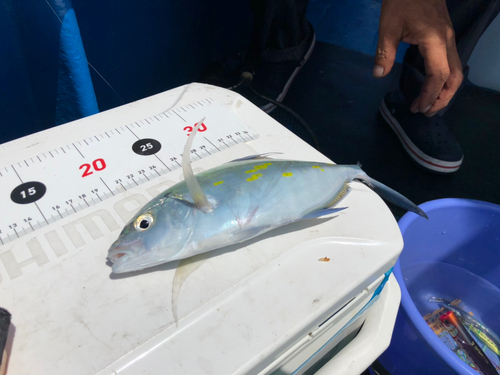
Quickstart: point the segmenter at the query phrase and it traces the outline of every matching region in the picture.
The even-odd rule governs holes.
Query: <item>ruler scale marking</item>
[[[221,151],[218,147],[213,144],[208,138],[204,137],[205,139],[206,140],[214,147],[219,151]]]
[[[179,117],[179,118],[185,122],[188,122],[183,118],[174,110],[171,111]]]
[[[138,140],[140,139],[128,126],[127,124],[126,127]]]
[[[82,157],[82,158],[86,158],[84,156],[76,146],[73,142],[73,145],[78,152],[79,152]]]
[[[47,224],[48,224],[48,222],[43,213],[40,209],[37,203],[35,201],[34,203],[40,213]]]
[[[21,183],[25,183],[24,182],[19,175],[13,165],[11,166],[17,176],[21,182]]]
[[[203,138],[212,148],[203,144],[194,146],[192,154],[196,157],[193,161],[197,161],[237,144],[248,141],[240,134],[234,132],[248,127],[235,116],[231,117],[230,110],[217,103],[218,109],[208,105],[213,102],[208,99],[191,103],[129,124],[78,140],[63,146],[43,152],[30,158],[32,165],[26,159],[18,162],[18,168],[31,167],[25,170],[17,170],[14,164],[10,164],[17,178],[23,184],[24,180],[47,186],[47,194],[36,198],[34,206],[29,203],[21,206],[20,212],[9,224],[0,218],[0,246],[90,207],[94,207],[103,201],[182,167],[180,162],[187,129],[184,124],[195,124],[203,116],[208,118],[209,124],[205,123],[209,130]],[[140,154],[131,147],[133,142],[128,138],[113,138],[117,135],[123,135],[120,131],[128,131],[137,140],[143,139],[147,141],[151,138],[159,145],[153,152]],[[148,157],[134,155],[154,155],[162,167],[156,168]],[[216,119],[216,114],[226,112],[220,121],[215,120],[217,127],[211,124],[211,119]],[[112,189],[105,181],[116,180],[117,186]],[[100,192],[95,191],[96,181],[104,185]],[[242,132],[249,139],[254,139],[247,130]],[[9,175],[9,169],[5,166],[5,172],[0,177]],[[164,162],[167,158],[173,161],[170,166]],[[81,198],[73,206],[72,201],[77,197]],[[59,210],[62,202],[66,204],[63,211]],[[221,142],[217,147],[214,143],[216,138]],[[36,208],[37,214],[30,211],[30,207]],[[0,193],[0,208],[4,204]],[[226,137],[234,142],[225,143]],[[37,157],[40,164],[33,163]],[[125,179],[127,187],[120,181]],[[11,225],[11,232],[5,227]],[[133,176],[140,171],[138,178]],[[65,159],[56,158],[57,154]],[[83,164],[81,158],[88,161]],[[129,181],[125,178],[130,174]],[[84,151],[81,147],[87,147]]]
[[[105,182],[102,178],[101,176],[100,179],[102,182],[111,193],[113,196],[115,195]]]

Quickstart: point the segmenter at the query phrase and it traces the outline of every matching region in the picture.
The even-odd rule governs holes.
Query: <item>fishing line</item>
[[[119,94],[113,87],[100,73],[88,60],[85,55],[85,59],[88,65],[105,83],[115,94],[119,99],[122,104],[125,104],[125,102]],[[57,13],[47,0],[45,0],[45,1],[48,6],[52,11],[61,24],[63,26],[63,22]],[[76,41],[73,38],[73,36],[70,32],[70,37],[76,45]]]
[[[231,90],[235,90],[245,84],[247,85],[252,92],[267,101],[281,108],[291,115],[294,119],[298,121],[307,132],[311,138],[316,149],[321,152],[321,148],[318,140],[314,132],[304,119],[289,107],[277,101],[263,95],[254,89],[251,83],[253,76],[250,72],[242,72],[241,79],[236,85],[225,88]],[[87,64],[102,80],[113,92],[119,99],[122,104],[126,103],[114,88],[94,66],[85,58]],[[46,3],[61,24],[63,26],[63,22],[55,10],[51,5],[48,0],[45,0]],[[176,103],[184,96],[185,91],[187,91],[187,87],[177,100]],[[71,33],[70,35],[71,39],[76,43]]]
[[[265,96],[254,89],[251,83],[253,79],[253,74],[246,71],[241,74],[242,79],[239,83],[226,89],[234,90],[238,88],[244,84],[246,84],[251,91],[255,94],[267,101],[281,108],[287,112],[299,122],[302,126],[308,133],[312,140],[316,149],[321,152],[321,148],[318,140],[314,132],[304,119],[289,107],[275,100]]]

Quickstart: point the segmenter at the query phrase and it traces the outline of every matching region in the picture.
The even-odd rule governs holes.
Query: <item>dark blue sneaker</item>
[[[463,159],[463,153],[459,144],[450,132],[444,123],[443,119],[438,115],[428,118],[421,113],[413,114],[410,110],[410,104],[403,99],[401,94],[395,92],[387,95],[382,101],[380,108],[380,119],[389,126],[395,132],[404,148],[411,158],[421,166],[431,171],[441,173],[449,173],[456,172],[461,166]]]

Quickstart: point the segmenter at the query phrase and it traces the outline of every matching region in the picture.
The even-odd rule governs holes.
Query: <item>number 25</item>
[[[153,147],[154,146],[150,143],[146,143],[148,144],[140,145],[140,147],[142,152],[144,152],[149,149],[152,149]]]

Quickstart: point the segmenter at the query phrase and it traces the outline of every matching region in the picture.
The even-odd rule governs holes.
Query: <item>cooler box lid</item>
[[[328,159],[238,94],[208,85],[192,84],[13,141],[0,146],[0,210],[13,220],[0,223],[4,245],[0,244],[0,305],[10,311],[15,329],[9,372],[16,375],[47,374],[198,374],[238,374],[259,372],[377,280],[393,266],[403,247],[400,231],[389,209],[378,196],[360,183],[353,183],[351,192],[342,203],[347,209],[332,217],[305,221],[280,228],[253,240],[209,253],[185,279],[178,296],[178,325],[175,324],[172,302],[173,284],[178,261],[130,274],[114,275],[106,261],[107,250],[134,212],[159,192],[182,179],[181,168],[160,174],[155,179],[153,169],[141,177],[134,163],[144,157],[131,152],[131,140],[146,138],[147,118],[158,116],[170,107],[178,108],[178,113],[195,111],[194,118],[204,111],[211,113],[205,133],[197,136],[217,146],[213,140],[218,124],[214,117],[236,129],[233,135],[242,139],[224,148],[224,138],[214,155],[201,155],[192,163],[195,171],[211,168],[231,160],[258,153],[279,152],[274,158],[329,162]],[[25,205],[11,202],[9,194],[23,181],[43,181],[47,189],[46,195],[36,202]],[[87,181],[105,182],[109,187],[105,199],[104,188],[68,203],[55,204],[66,192],[87,189]],[[28,216],[43,214],[46,223],[22,222],[25,209]],[[70,151],[77,155],[78,141],[85,150],[96,147],[95,153],[79,150],[84,157],[77,161],[68,155]],[[111,176],[114,168],[125,177],[132,173],[137,185]],[[127,126],[139,136],[130,138],[116,131]],[[160,137],[164,152],[168,152],[168,132]],[[181,130],[184,137],[171,139],[183,143],[190,128]],[[167,162],[157,155],[148,159],[157,164]],[[106,149],[100,148],[107,138],[115,140]],[[61,171],[52,176],[54,164]],[[94,175],[81,177],[87,171]],[[52,208],[52,218],[46,214]]]

